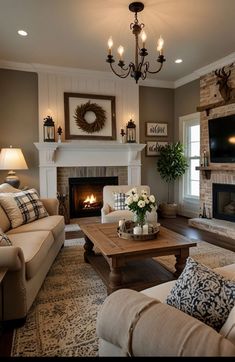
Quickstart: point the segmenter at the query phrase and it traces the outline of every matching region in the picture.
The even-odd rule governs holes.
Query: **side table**
[[[1,289],[0,287],[1,295],[1,305],[2,303],[1,310],[1,318],[0,331],[0,335],[1,335],[3,331],[4,311],[4,279],[7,273],[8,269],[9,268],[0,268],[0,283]]]

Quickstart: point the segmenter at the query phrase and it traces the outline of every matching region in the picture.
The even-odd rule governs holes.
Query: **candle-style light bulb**
[[[163,53],[163,49],[164,41],[161,35],[159,39],[158,38],[157,47],[158,52],[159,50],[160,55],[164,54]]]
[[[113,45],[113,41],[111,35],[109,39],[108,38],[108,43],[109,55],[111,55]]]
[[[142,47],[145,48],[145,44],[147,37],[146,33],[144,32],[146,31],[142,31],[141,33]]]
[[[123,60],[124,47],[120,45],[117,50],[117,51],[119,55],[120,60]]]

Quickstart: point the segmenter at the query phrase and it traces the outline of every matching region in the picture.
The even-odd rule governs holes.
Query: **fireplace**
[[[95,216],[101,215],[101,209],[103,205],[103,187],[106,185],[118,185],[118,177],[116,176],[114,177],[75,177],[69,178],[69,199],[70,217],[73,218]]]
[[[230,221],[234,221],[235,223],[235,185],[229,184],[221,184],[213,183],[212,187],[213,193],[213,217],[217,219],[227,220]]]

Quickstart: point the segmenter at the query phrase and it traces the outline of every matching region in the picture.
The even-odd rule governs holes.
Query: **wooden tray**
[[[136,240],[143,241],[156,239],[158,234],[160,230],[160,224],[158,223],[155,227],[151,226],[149,226],[149,233],[147,234],[133,234],[133,228],[137,225],[132,221],[127,221],[124,223],[124,227],[122,227],[122,231],[119,226],[117,229],[118,236],[121,238],[131,240]]]

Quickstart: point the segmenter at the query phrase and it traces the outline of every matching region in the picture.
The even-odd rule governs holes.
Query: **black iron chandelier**
[[[130,24],[130,28],[135,37],[135,62],[130,62],[128,66],[125,66],[125,61],[124,63],[123,56],[124,48],[120,45],[118,49],[119,59],[118,65],[121,69],[120,73],[116,72],[113,66],[113,64],[115,61],[113,57],[112,52],[113,41],[111,37],[109,38],[108,43],[108,55],[106,60],[110,65],[111,69],[115,75],[121,78],[126,78],[130,74],[134,78],[137,84],[140,78],[144,80],[148,73],[153,74],[159,73],[162,68],[164,61],[166,60],[163,54],[163,46],[164,42],[161,36],[157,43],[157,50],[159,53],[157,60],[160,64],[158,69],[155,71],[149,71],[150,66],[149,61],[145,61],[145,58],[148,54],[147,50],[145,47],[145,43],[147,36],[143,29],[145,25],[143,23],[139,23],[137,16],[137,13],[142,11],[144,8],[144,4],[140,2],[134,2],[129,5],[129,10],[135,13],[135,17],[134,22]],[[141,37],[142,43],[142,48],[139,47],[139,36]],[[140,61],[138,60],[140,56]]]

